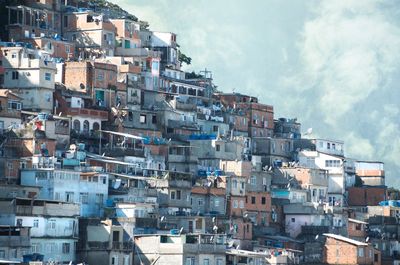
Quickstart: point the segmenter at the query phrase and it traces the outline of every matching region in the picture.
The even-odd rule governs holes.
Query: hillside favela
[[[385,164],[378,156],[371,160],[347,157],[348,144],[332,135],[314,136],[313,128],[301,127],[302,112],[296,117],[281,117],[273,102],[262,102],[259,95],[244,93],[239,87],[234,90],[217,85],[211,67],[206,64],[196,71],[185,71],[192,62],[190,55],[182,52],[177,34],[152,30],[151,25],[113,3],[99,0],[2,0],[0,7],[0,264],[52,265],[57,264],[116,265],[207,265],[362,264],[367,265],[400,264],[400,197],[398,191],[385,182]],[[172,14],[157,14],[173,20]]]

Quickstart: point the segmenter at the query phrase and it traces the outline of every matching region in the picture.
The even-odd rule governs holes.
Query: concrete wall
[[[75,251],[76,253],[75,246],[76,240],[72,239],[40,238],[31,238],[31,245],[39,251],[35,251],[44,255],[44,261],[56,261],[68,263],[72,261],[76,260]],[[69,253],[65,245],[65,244],[69,244]]]

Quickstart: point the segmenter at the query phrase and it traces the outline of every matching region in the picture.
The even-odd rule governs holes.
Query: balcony
[[[171,163],[197,163],[197,157],[192,155],[179,155],[169,154],[168,157],[168,162]]]
[[[120,72],[123,73],[129,73],[140,74],[141,72],[141,68],[140,66],[136,66],[132,64],[123,64],[125,65],[120,65],[119,68]]]
[[[34,215],[65,216],[69,216],[71,217],[78,216],[80,211],[79,206],[78,204],[60,203],[45,203],[42,201],[36,201],[34,202],[45,204],[41,206],[19,205],[16,206],[16,212],[15,210],[16,215]]]
[[[23,247],[27,247],[29,248],[31,246],[29,237],[15,236],[11,236],[9,237],[0,237],[0,246],[7,246],[13,248]]]
[[[183,245],[183,252],[186,253],[225,253],[226,249],[225,242],[226,244],[226,239],[224,235],[186,235],[186,244]]]
[[[80,108],[69,108],[67,112],[68,115],[75,116],[81,116],[88,117],[96,119],[98,119],[106,121],[108,120],[108,112],[106,111],[92,109]]]
[[[112,242],[112,250],[128,250],[126,251],[130,250],[133,250],[134,243],[132,242]]]
[[[329,233],[329,226],[315,226],[309,225],[311,226],[302,226],[301,228],[302,234],[309,235],[320,235],[324,233]]]
[[[117,217],[119,218],[115,218],[115,221],[119,223],[128,223],[135,224],[135,227],[138,228],[157,228],[158,224],[158,220],[154,218],[143,217],[127,218],[121,217],[123,218]]]
[[[144,149],[137,149],[121,147],[114,147],[112,148],[102,148],[102,152],[105,152],[105,156],[113,156],[117,157],[128,156],[133,156],[144,157]]]

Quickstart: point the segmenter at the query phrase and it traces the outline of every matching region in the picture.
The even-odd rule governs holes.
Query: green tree
[[[178,58],[181,63],[181,64],[183,63],[187,63],[185,64],[190,65],[192,60],[191,57],[186,56],[185,54],[180,51],[179,50],[179,54]]]

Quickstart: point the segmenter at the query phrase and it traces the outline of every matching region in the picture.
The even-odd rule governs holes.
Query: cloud
[[[399,118],[399,104],[400,92],[397,88],[400,81],[400,24],[398,2],[392,0],[382,1],[363,0],[310,1],[255,0],[251,2],[220,0],[183,1],[179,0],[116,0],[115,2],[150,24],[150,29],[176,32],[183,52],[192,58],[193,63],[187,70],[200,70],[207,68],[213,71],[215,82],[222,91],[231,92],[233,88],[238,92],[259,96],[261,101],[274,106],[276,117],[297,117],[305,130],[311,126],[314,130],[314,136],[344,140],[346,154],[351,158],[384,160],[390,187],[395,184],[400,165],[396,160],[400,157]]]
[[[319,130],[328,137],[341,138],[346,142],[347,155],[363,159],[384,160],[387,164],[390,185],[395,181],[394,177],[398,164],[397,160],[400,154],[398,108],[397,100],[391,97],[394,93],[398,99],[400,95],[396,88],[395,76],[399,74],[400,64],[400,33],[399,21],[395,19],[396,6],[394,2],[372,1],[323,1],[314,10],[313,18],[305,22],[301,38],[298,42],[298,47],[300,59],[299,72],[284,79],[284,84],[296,87],[297,96],[305,95],[310,103],[310,95],[314,96],[314,104],[309,106],[297,105],[301,110],[307,108],[305,120],[309,122],[315,121]]]

